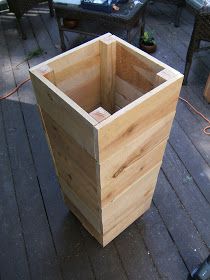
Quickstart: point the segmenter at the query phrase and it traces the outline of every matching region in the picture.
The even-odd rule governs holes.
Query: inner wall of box
[[[89,113],[100,107],[104,108],[110,115],[137,99],[165,81],[161,76],[157,75],[165,68],[162,68],[151,61],[145,59],[145,57],[139,55],[138,57],[127,48],[118,42],[114,42],[112,46],[112,52],[106,52],[106,48],[110,48],[109,44],[103,45],[103,49],[99,47],[99,54],[85,59],[81,61],[77,62],[70,67],[66,67],[59,72],[54,71],[53,65],[50,65],[51,73],[46,74],[45,76],[70,98],[82,108]],[[110,86],[110,82],[113,85],[107,90],[111,92],[104,98],[103,94],[107,94],[102,87]],[[113,103],[114,107],[107,106],[107,103]],[[110,71],[113,71],[113,75],[110,76]],[[107,64],[104,71],[104,65],[101,64]],[[106,56],[104,57],[104,47]],[[110,63],[115,64],[110,67]],[[102,41],[98,43],[104,44]],[[108,72],[106,76],[105,70]]]

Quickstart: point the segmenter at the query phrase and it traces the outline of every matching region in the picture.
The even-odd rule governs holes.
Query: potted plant
[[[153,32],[149,31],[145,31],[143,35],[143,36],[140,37],[140,43],[139,41],[140,49],[141,49],[148,53],[154,53],[156,51],[156,47],[157,47],[154,39]]]

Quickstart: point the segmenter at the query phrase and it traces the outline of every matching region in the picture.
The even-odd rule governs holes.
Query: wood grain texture
[[[8,104],[16,103],[21,109],[21,116],[33,159],[33,163],[42,196],[42,203],[48,216],[47,227],[42,232],[51,230],[53,240],[62,274],[61,280],[76,279],[82,280],[93,279],[107,280],[124,279],[137,279],[143,275],[146,280],[158,279],[186,280],[189,272],[207,257],[209,251],[204,249],[202,244],[206,244],[209,249],[209,204],[201,190],[206,188],[207,180],[203,180],[202,175],[206,176],[206,168],[203,162],[210,163],[210,151],[209,138],[201,133],[204,122],[187,108],[185,104],[179,102],[175,124],[182,128],[186,135],[179,140],[184,150],[171,148],[173,152],[166,153],[164,171],[170,184],[163,188],[164,182],[160,182],[160,193],[159,202],[154,205],[142,216],[137,220],[138,226],[134,223],[107,246],[103,249],[82,226],[62,201],[58,184],[36,106],[34,93],[30,82],[19,89],[18,94],[18,99],[11,97],[1,103],[3,111]],[[1,94],[5,93],[28,76],[28,64],[31,67],[60,53],[59,47],[60,41],[56,20],[50,17],[47,11],[47,6],[40,6],[39,15],[36,9],[21,20],[28,39],[22,41],[18,33],[15,19],[6,20],[4,13],[0,15],[0,24],[4,29],[0,31],[1,41],[1,49],[0,58],[2,67],[0,71]],[[30,183],[24,185],[23,192],[18,198],[15,194],[18,190],[18,185],[13,181],[14,173],[12,169],[7,167],[4,148],[6,152],[13,148],[10,135],[17,142],[19,136],[14,133],[17,122],[16,110],[14,118],[11,113],[13,108],[8,108],[8,117],[3,116],[4,127],[0,134],[1,139],[9,124],[7,143],[1,142],[0,152],[1,176],[1,210],[3,206],[1,225],[6,231],[0,231],[1,243],[0,264],[1,280],[15,279],[19,276],[23,279],[30,279],[27,269],[28,265],[20,246],[20,233],[26,237],[26,244],[32,245],[35,239],[26,227],[17,226],[23,215],[14,209],[18,203],[22,206],[23,193],[31,201],[29,189]],[[158,51],[152,55],[182,72],[185,64],[185,57],[192,30],[194,17],[184,8],[181,27],[175,30],[173,23],[175,14],[174,6],[158,3],[154,5],[148,5],[147,24],[148,28],[155,30],[155,36],[158,46]],[[209,105],[203,98],[203,90],[209,74],[210,56],[205,52],[201,52],[192,65],[188,85],[182,88],[182,97],[188,98],[201,112],[210,117]],[[29,255],[31,279],[53,276],[46,273],[49,256],[42,253],[43,242],[40,251],[39,246],[33,246],[37,254],[32,258],[29,250],[25,251]],[[84,37],[66,31],[66,36],[68,47],[72,47],[82,42]],[[41,47],[44,51],[43,55],[33,58],[16,68],[17,64],[24,61],[30,51]],[[39,226],[36,225],[37,231],[36,237],[45,242]],[[30,220],[34,212],[37,213],[37,208],[30,204]],[[25,172],[22,168],[19,172],[19,177],[24,181]],[[43,263],[42,269],[37,270],[37,258],[40,254],[39,264]],[[191,152],[188,146],[195,147],[199,153]],[[105,27],[93,25],[97,32]],[[175,131],[170,140],[180,137]],[[189,224],[190,219],[194,225],[193,232]],[[138,44],[138,37],[131,43]],[[24,150],[26,145],[21,145],[20,150]],[[190,163],[194,164],[196,168],[190,168]],[[197,242],[199,234],[202,243]],[[11,68],[7,62],[8,58],[11,63]],[[16,83],[10,83],[14,78]],[[16,124],[13,128],[10,123]],[[11,160],[15,158],[12,153]]]
[[[121,108],[127,105],[132,102],[144,94],[140,92],[140,91],[129,83],[124,80],[120,78],[116,75],[115,80],[115,105],[119,106]]]
[[[101,176],[100,175],[102,190],[102,205],[106,204],[121,192],[122,188],[121,184],[115,188],[114,188],[106,182],[118,180],[122,180],[122,182],[126,188],[126,183],[121,179],[124,178],[126,171],[129,166],[129,163],[132,168],[136,161],[140,161],[144,162],[143,157],[144,159],[151,155],[149,152],[156,147],[162,142],[167,140],[172,123],[175,112],[173,112],[162,119],[157,123],[153,126],[149,128],[144,134],[140,134],[132,141],[125,145],[105,161],[100,164]],[[125,180],[133,180],[130,177]],[[131,170],[131,172],[135,173],[135,170]],[[115,175],[113,179],[113,174]]]
[[[92,57],[74,65],[69,68],[64,70],[62,80],[56,82],[57,87],[62,91],[86,111],[89,112],[95,108],[100,102],[100,59],[99,54],[98,56]]]
[[[150,206],[157,179],[158,174],[161,163],[158,163],[155,167],[148,172],[145,176],[139,176],[140,179],[130,185],[129,189],[121,194],[118,198],[102,208],[102,219],[104,239],[103,240],[103,245],[105,245],[112,240],[113,236],[118,235],[123,229],[129,225],[145,212]]]
[[[58,62],[48,63],[53,70],[56,86],[42,75],[40,71],[32,69],[31,73],[43,119],[46,133],[49,140],[61,187],[65,200],[74,213],[82,222],[88,231],[104,246],[108,243],[149,208],[175,112],[179,93],[182,81],[182,75],[166,66],[151,59],[131,46],[110,35],[99,39],[92,44],[98,48],[94,56],[76,60],[80,53],[75,50],[74,62],[70,68],[59,68]],[[85,50],[85,45],[82,49],[82,56],[84,56]],[[90,44],[86,53],[90,54]],[[58,61],[63,61],[62,57],[58,56]],[[56,64],[57,70],[52,67]]]
[[[65,180],[60,176],[59,179],[62,191],[75,207],[79,210],[78,211],[84,218],[85,219],[84,224],[87,224],[88,229],[90,224],[91,226],[94,230],[100,234],[102,234],[102,227],[101,216],[95,213],[89,208],[85,202],[84,203],[80,196],[76,194]]]
[[[101,89],[100,87],[101,93],[101,101],[102,107],[106,109],[109,113],[113,113],[114,109],[114,91],[115,85],[116,61],[116,44],[115,40],[112,39],[112,37],[107,37],[109,38],[104,38],[100,40],[100,46],[101,68]]]
[[[111,160],[104,165],[100,167],[101,196],[102,202],[102,207],[110,203],[114,200],[130,187],[131,185],[161,162],[165,148],[166,143],[168,139],[166,139],[150,151],[144,155],[142,155],[141,149],[137,149],[127,157],[126,153],[119,157],[114,161]]]
[[[85,211],[83,208],[81,213],[80,210],[78,206],[78,202],[80,206],[80,200],[79,202],[77,196],[76,199],[72,199],[71,194],[69,197],[69,192],[67,191],[65,191],[65,187],[64,187],[63,191],[63,195],[64,201],[68,207],[72,212],[80,221],[87,231],[98,240],[98,242],[102,244],[103,243],[102,236],[101,232],[98,232],[94,226],[90,223],[89,216],[87,219],[86,216],[82,213]],[[60,179],[60,184],[63,186],[65,186],[65,182]]]
[[[66,76],[71,73],[71,69],[73,69],[82,64],[86,61],[90,61],[99,55],[99,43],[97,39],[95,42],[88,42],[88,43],[84,45],[74,49],[74,51],[69,51],[64,53],[59,56],[56,57],[60,59],[57,59],[53,60],[46,63],[49,67],[53,69],[56,77],[56,82],[58,83],[63,81]]]
[[[99,162],[103,162],[117,150],[122,148],[128,143],[134,139],[139,135],[144,133],[150,127],[154,125],[167,115],[175,111],[179,93],[182,81],[182,76],[181,78],[175,79],[171,82],[167,84],[162,88],[158,90],[155,89],[146,95],[141,97],[131,104],[130,104],[125,108],[117,112],[112,116],[106,120],[95,126],[98,130],[99,154]]]
[[[93,111],[89,113],[91,117],[95,119],[98,123],[104,120],[110,116],[110,115],[104,108],[100,107],[99,107]]]
[[[135,87],[141,92],[145,93],[153,88],[153,81],[155,78],[156,74],[150,66],[145,64],[133,54],[129,51],[123,46],[119,44],[117,44],[116,53],[116,73],[121,79],[126,81],[133,85]]]
[[[73,137],[75,141],[79,143],[87,151],[94,157],[96,157],[95,152],[95,148],[93,130],[93,125],[98,123],[92,118],[73,101],[68,98],[53,85],[45,83],[46,80],[39,81],[41,80],[36,75],[31,72],[31,76],[37,99],[39,106],[44,110],[69,134]],[[58,92],[54,95],[54,90]]]
[[[97,164],[95,160],[83,149],[55,122],[50,117],[47,113],[42,110],[42,114],[50,144],[52,152],[54,158],[58,176],[62,178],[73,192],[93,211],[97,215],[99,212],[99,199],[98,180],[96,172],[97,172]]]

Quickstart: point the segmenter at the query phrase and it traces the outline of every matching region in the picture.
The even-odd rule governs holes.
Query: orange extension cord
[[[16,87],[14,89],[2,96],[0,96],[0,100],[6,99],[7,98],[13,94],[17,91],[18,91],[19,88],[23,85],[30,80],[30,77],[28,78],[22,82]]]
[[[190,102],[185,99],[181,97],[179,97],[179,99],[187,104],[194,112],[205,120],[209,125],[204,128],[203,130],[204,134],[209,135],[210,135],[210,131],[208,133],[208,130],[210,130],[210,124],[210,120],[194,107]],[[0,96],[0,101],[5,99],[12,95],[13,94],[23,85],[30,80],[30,77],[28,78],[19,84],[19,85],[9,92],[2,96]]]

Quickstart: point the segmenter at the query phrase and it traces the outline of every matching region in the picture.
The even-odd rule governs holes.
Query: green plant
[[[29,60],[33,58],[41,55],[44,54],[44,50],[40,48],[38,48],[28,53],[26,57],[26,60]]]
[[[154,35],[153,37],[154,32],[152,31],[145,31],[143,35],[143,36],[140,37],[140,44],[147,45],[145,46],[150,46],[155,45]]]
[[[37,57],[43,54],[44,54],[44,50],[40,48],[36,48],[38,49],[35,49],[28,53],[25,59],[16,65],[15,67],[17,67],[23,63],[32,59],[32,58]]]

